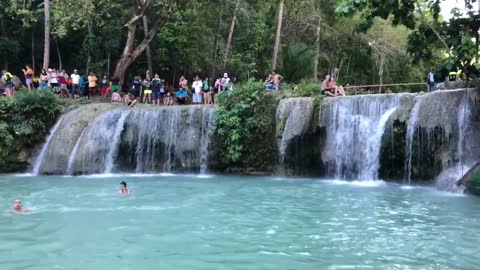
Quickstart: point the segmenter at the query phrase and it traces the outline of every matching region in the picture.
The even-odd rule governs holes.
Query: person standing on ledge
[[[5,70],[2,70],[2,79],[5,83],[5,92],[7,97],[12,97],[14,96],[13,92],[15,87],[13,80],[13,75],[9,72]]]
[[[26,69],[22,69],[23,72],[25,77],[27,88],[29,92],[32,91],[32,87],[34,72],[32,68],[28,65],[26,65]]]
[[[428,92],[436,91],[435,90],[435,78],[433,70],[428,74],[427,80],[428,88]]]
[[[130,191],[127,187],[127,183],[124,181],[123,180],[120,184],[120,189],[118,193],[121,194],[127,195],[131,194],[131,189]]]

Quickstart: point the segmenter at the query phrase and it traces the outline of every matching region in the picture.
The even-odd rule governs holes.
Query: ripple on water
[[[364,185],[345,181],[325,182],[312,179],[297,184],[295,180],[267,181],[272,178],[229,177],[215,176],[200,180],[198,175],[177,175],[168,181],[162,176],[139,176],[131,182],[135,193],[131,196],[119,196],[114,193],[118,187],[118,175],[100,176],[94,181],[79,181],[80,177],[68,178],[46,176],[23,180],[8,178],[0,191],[0,205],[11,205],[11,194],[20,194],[27,207],[34,209],[31,216],[16,215],[0,217],[0,269],[133,269],[138,270],[157,269],[240,269],[244,270],[271,269],[446,269],[470,270],[478,268],[477,257],[471,255],[478,251],[480,228],[480,206],[475,198],[447,196],[432,189],[401,190],[401,186],[375,182]]]

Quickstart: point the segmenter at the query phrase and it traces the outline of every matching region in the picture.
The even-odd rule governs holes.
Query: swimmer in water
[[[22,213],[31,212],[31,210],[26,208],[23,208],[22,203],[23,202],[19,199],[15,200],[14,203],[13,207],[10,211],[10,212],[15,213]]]
[[[126,195],[131,194],[131,192],[127,187],[127,185],[125,181],[122,181],[120,184],[120,191],[117,193],[121,194],[125,194]]]

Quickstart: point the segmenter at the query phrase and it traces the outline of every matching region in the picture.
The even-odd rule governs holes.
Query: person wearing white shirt
[[[201,104],[202,102],[202,93],[203,83],[199,76],[197,75],[192,85],[193,90],[194,88],[193,100],[193,104]]]
[[[77,69],[75,69],[73,74],[71,74],[72,84],[72,94],[75,96],[79,96],[80,94],[80,76]]]

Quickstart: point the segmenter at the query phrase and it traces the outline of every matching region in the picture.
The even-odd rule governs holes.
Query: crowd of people
[[[190,104],[198,105],[202,104],[207,105],[214,104],[214,96],[224,91],[233,90],[233,81],[229,78],[228,73],[224,73],[222,77],[214,80],[213,85],[208,77],[202,78],[198,75],[194,76],[191,85],[185,76],[181,76],[174,85],[167,85],[166,81],[157,73],[152,77],[148,69],[143,77],[137,74],[126,88],[121,89],[121,79],[117,76],[110,77],[103,75],[100,79],[93,71],[82,75],[77,68],[69,75],[65,69],[59,70],[55,68],[43,69],[37,78],[33,70],[28,64],[23,70],[26,88],[30,91],[50,89],[62,98],[87,99],[98,96],[106,99],[110,99],[112,103],[123,103],[127,106],[132,107],[139,103],[149,104],[157,106],[166,106]],[[321,85],[321,93],[328,96],[346,96],[345,89],[337,85],[338,69],[334,69],[332,73],[326,75]],[[11,97],[15,95],[14,75],[3,69],[1,78],[5,83],[4,96]],[[278,90],[284,77],[273,70],[264,81],[266,90]]]
[[[140,75],[135,76],[132,81],[128,84],[128,88],[121,89],[120,84],[120,79],[117,75],[110,78],[105,74],[100,80],[94,72],[89,72],[88,75],[82,74],[76,69],[69,75],[65,69],[59,70],[55,68],[50,68],[46,70],[42,70],[38,77],[36,77],[32,68],[28,65],[23,70],[26,86],[29,92],[35,90],[42,91],[49,89],[63,98],[82,99],[89,99],[92,97],[99,96],[106,99],[110,98],[111,102],[116,103],[123,103],[127,106],[132,107],[139,103],[150,104],[158,106],[171,106],[175,104],[184,105],[182,104],[209,105],[214,103],[214,95],[226,91],[233,89],[233,83],[226,72],[223,77],[216,79],[212,86],[208,77],[202,79],[198,74],[193,78],[191,86],[185,76],[181,76],[176,86],[167,85],[165,80],[160,78],[158,73],[152,78],[149,71],[146,71],[144,78]],[[11,97],[15,95],[15,89],[14,76],[9,72],[3,69],[2,74],[2,79],[5,83],[4,96]]]

